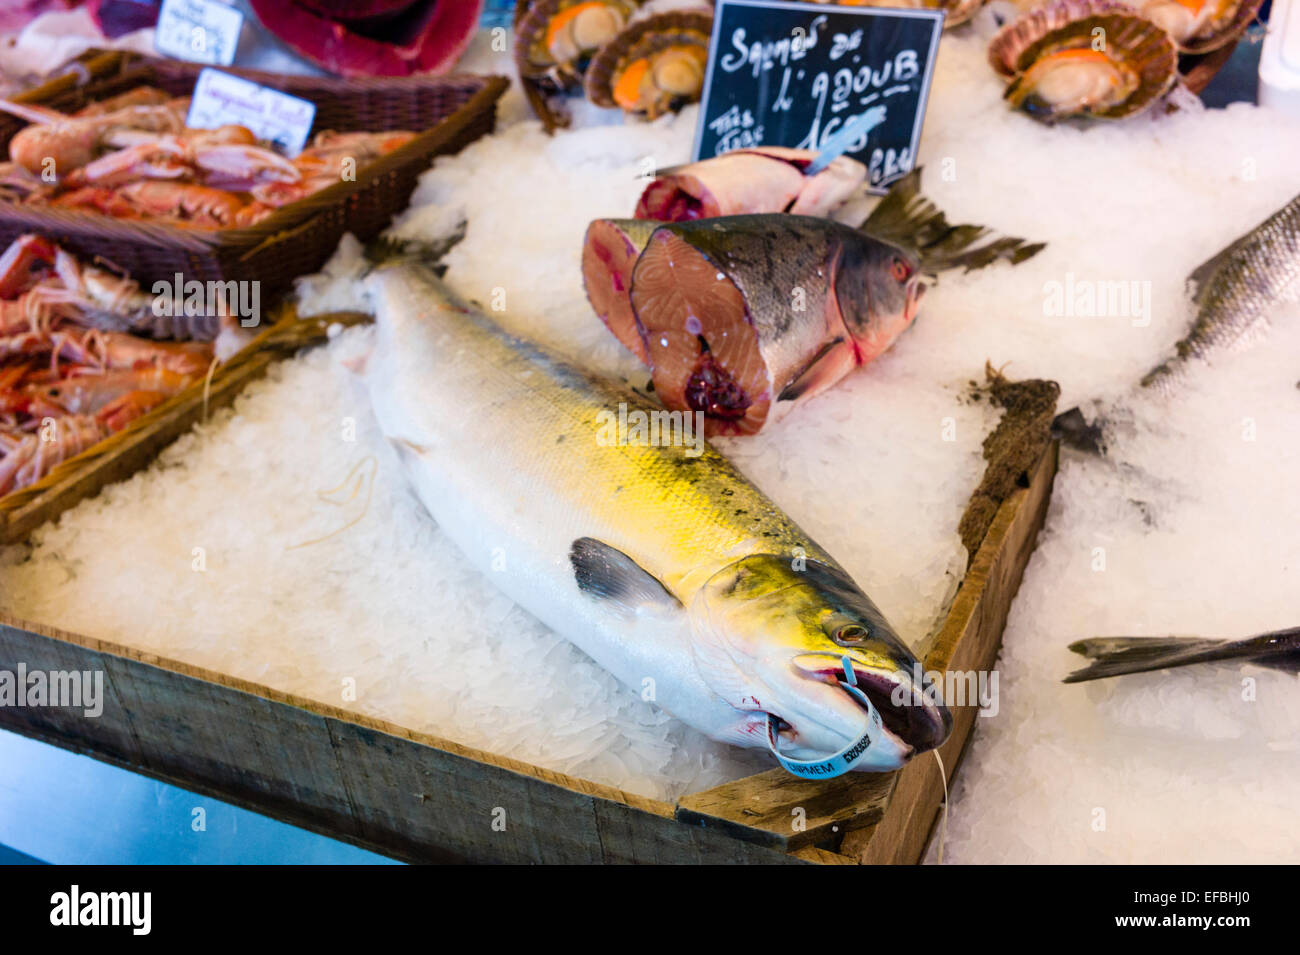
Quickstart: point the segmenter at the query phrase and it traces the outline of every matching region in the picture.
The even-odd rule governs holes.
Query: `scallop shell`
[[[615,107],[614,89],[622,73],[630,64],[676,46],[695,46],[707,54],[712,28],[712,11],[708,9],[666,11],[635,22],[607,44],[592,58],[587,71],[584,84],[587,97],[591,102],[604,107]],[[697,91],[693,96],[689,94],[674,96],[665,94],[666,109],[699,99]],[[652,117],[663,109],[653,104],[646,112]],[[701,63],[701,84],[703,79],[703,63]]]
[[[1130,5],[1109,0],[1056,0],[1027,13],[1003,28],[989,45],[989,62],[998,73],[1011,80],[1005,98],[1032,115],[1049,122],[1066,116],[1081,115],[1112,119],[1136,114],[1149,106],[1170,89],[1177,79],[1177,50],[1168,33],[1140,15]],[[1093,91],[1078,93],[1080,74],[1076,69],[1071,94],[1080,102],[1065,104],[1037,94],[1041,84],[1054,74],[1057,96],[1072,82],[1060,72],[1068,56],[1077,67],[1093,69]]]
[[[913,9],[944,9],[947,14],[944,23],[945,30],[969,21],[982,7],[987,0],[812,0],[817,3],[850,6],[862,6]]]
[[[1177,0],[1131,0],[1139,13],[1170,32],[1179,51],[1189,54],[1203,54],[1218,49],[1241,36],[1256,18],[1263,0],[1205,0],[1202,7],[1213,7],[1213,13],[1207,12],[1207,22],[1189,36],[1182,39],[1178,37],[1174,19],[1166,15],[1164,10],[1179,14],[1189,9]]]
[[[548,47],[547,36],[550,26],[557,16],[580,5],[599,5],[612,9],[624,25],[639,5],[639,0],[533,0],[525,9],[522,4],[516,7],[514,57],[521,77],[541,77],[557,70],[569,72],[570,77],[581,75],[580,62],[595,52],[595,46],[584,49],[575,48],[564,55],[557,55]]]

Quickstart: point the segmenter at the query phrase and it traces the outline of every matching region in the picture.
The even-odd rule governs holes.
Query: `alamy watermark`
[[[686,457],[699,457],[704,451],[704,411],[691,412],[656,410],[646,411],[638,409],[629,411],[626,403],[620,402],[617,413],[604,409],[597,414],[597,443],[601,446],[620,446],[683,447]]]
[[[998,690],[999,680],[998,671],[967,671],[951,670],[941,673],[937,671],[923,671],[921,663],[915,662],[910,683],[898,683],[891,692],[891,703],[896,706],[918,705],[979,706],[981,717],[994,717],[999,713]]]
[[[1151,321],[1152,283],[1148,280],[1099,280],[1077,279],[1072,272],[1067,272],[1064,283],[1053,279],[1043,284],[1044,314],[1050,317],[1075,317],[1092,318],[1121,317],[1131,319],[1133,327],[1147,327]]]
[[[260,281],[214,281],[184,280],[183,273],[176,273],[171,281],[161,280],[154,283],[152,309],[154,314],[161,317],[229,315],[238,318],[241,326],[246,328],[257,326],[260,321]]]
[[[26,664],[20,662],[14,671],[0,669],[0,707],[55,707],[82,708],[86,717],[95,718],[103,713],[103,671],[28,670]]]
[[[56,892],[51,897],[50,924],[54,926],[113,926],[130,927],[133,935],[148,935],[151,930],[151,892],[147,891],[83,891],[74,883],[67,892]]]

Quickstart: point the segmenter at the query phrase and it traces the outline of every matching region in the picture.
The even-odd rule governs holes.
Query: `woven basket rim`
[[[305,76],[291,78],[295,87],[313,88],[338,94],[353,90],[411,90],[444,87],[478,87],[467,101],[399,148],[359,168],[355,180],[341,181],[279,208],[254,225],[216,230],[190,228],[161,221],[118,219],[103,214],[0,200],[0,221],[20,221],[31,230],[66,234],[69,229],[106,239],[173,246],[202,254],[223,249],[252,247],[304,223],[317,211],[342,201],[407,162],[432,154],[443,141],[460,130],[505,93],[510,81],[504,76],[458,72],[433,76],[352,79]],[[19,102],[40,104],[76,88],[111,82],[132,71],[140,71],[142,81],[159,68],[196,75],[206,67],[124,51],[92,49],[83,54],[91,80],[79,83],[75,73],[64,74],[15,98]],[[285,74],[231,68],[224,71],[255,81],[259,78],[284,84]],[[0,141],[7,148],[8,138]]]

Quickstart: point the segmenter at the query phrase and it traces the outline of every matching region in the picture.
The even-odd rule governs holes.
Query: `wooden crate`
[[[895,774],[853,774],[830,781],[808,782],[776,769],[685,796],[673,805],[545,769],[156,655],[0,614],[0,669],[104,671],[103,715],[88,719],[77,709],[0,707],[0,726],[101,759],[403,860],[519,863],[793,863],[916,862],[921,857],[941,804],[942,791],[934,759],[925,755]],[[926,670],[989,670],[995,664],[1005,620],[1047,509],[1057,461],[1054,444],[1000,508],[965,578],[943,627],[923,656]],[[946,765],[955,770],[975,722],[975,708],[959,708],[952,736],[941,751]],[[188,427],[185,407],[149,435],[153,450]]]

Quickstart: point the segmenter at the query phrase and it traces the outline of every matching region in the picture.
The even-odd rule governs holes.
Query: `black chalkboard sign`
[[[717,0],[708,66],[694,150],[696,160],[760,144],[819,150],[833,134],[854,118],[867,113],[872,126],[844,151],[867,166],[869,186],[877,193],[908,172],[914,163],[944,17],[942,10],[911,10],[750,0]]]

